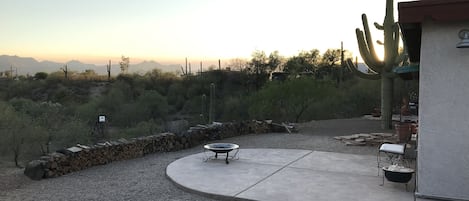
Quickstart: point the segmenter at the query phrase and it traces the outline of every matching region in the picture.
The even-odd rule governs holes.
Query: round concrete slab
[[[219,199],[240,200],[357,200],[372,201],[381,200],[385,201],[400,200],[413,200],[413,194],[404,190],[406,186],[386,183],[385,186],[380,186],[382,177],[377,177],[376,156],[360,155],[292,149],[239,149],[239,159],[233,160],[226,164],[223,156],[213,160],[204,160],[215,153],[204,152],[179,159],[167,166],[166,173],[168,178],[180,186],[190,191]]]

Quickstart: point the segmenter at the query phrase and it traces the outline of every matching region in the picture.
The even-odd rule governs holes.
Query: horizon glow
[[[359,56],[355,33],[355,28],[362,29],[361,14],[367,13],[374,41],[382,39],[383,35],[370,24],[376,21],[381,24],[384,19],[385,1],[367,0],[346,1],[340,0],[319,1],[303,0],[254,0],[223,1],[215,0],[141,0],[136,2],[123,0],[78,1],[46,0],[41,1],[29,0],[2,0],[0,4],[4,12],[0,12],[0,25],[3,29],[0,33],[0,55],[15,55],[23,57],[32,57],[40,61],[46,60],[62,62],[74,60],[95,64],[106,64],[108,60],[119,61],[122,55],[130,57],[132,63],[150,60],[168,64],[182,64],[186,57],[195,63],[202,61],[214,61],[219,59],[248,58],[254,50],[261,50],[268,54],[276,50],[283,56],[289,57],[297,54],[302,50],[320,49],[321,53],[330,48],[338,49],[342,40],[346,50],[350,50],[354,56]],[[397,10],[394,17],[397,19]]]

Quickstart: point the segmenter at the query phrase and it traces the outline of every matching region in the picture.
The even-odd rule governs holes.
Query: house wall
[[[417,196],[469,200],[469,48],[463,49],[456,48],[456,44],[460,42],[458,34],[461,29],[469,29],[469,22],[447,23],[435,22],[428,20],[422,23],[422,38],[420,66],[419,115],[418,160],[418,183]]]

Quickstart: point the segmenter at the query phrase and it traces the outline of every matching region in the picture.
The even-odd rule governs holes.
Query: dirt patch
[[[329,120],[313,121],[302,123],[296,125],[300,133],[310,135],[317,135],[338,136],[349,135],[359,133],[372,133],[374,132],[389,133],[394,131],[386,129],[381,129],[379,120],[371,120],[363,118],[354,118],[352,119],[335,119]]]
[[[19,188],[24,185],[32,181],[23,174],[24,168],[16,168],[12,162],[7,162],[2,159],[3,161],[0,162],[0,195],[4,192]]]

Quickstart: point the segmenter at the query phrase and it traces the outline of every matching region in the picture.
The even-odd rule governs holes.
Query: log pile
[[[62,149],[48,155],[40,158],[44,165],[44,176],[42,177],[48,178],[60,176],[68,173],[85,169],[93,166],[106,164],[115,161],[124,160],[141,157],[147,154],[159,152],[174,151],[184,148],[184,145],[177,139],[175,134],[169,133],[163,133],[161,134],[142,137],[129,140],[124,139],[120,139],[116,141],[110,141],[102,143],[98,143],[92,146],[78,145],[66,149]]]
[[[122,139],[104,142],[89,146],[77,144],[77,145],[66,149],[62,149],[30,162],[25,169],[25,174],[32,179],[38,180],[44,178],[49,178],[61,176],[68,173],[85,169],[93,166],[106,164],[115,161],[124,160],[141,157],[147,154],[174,151],[192,147],[213,140],[217,140],[252,133],[287,132],[272,125],[272,121],[244,121],[233,123],[215,123],[208,125],[199,125],[190,128],[187,132],[176,134],[170,133],[166,133],[130,139]]]
[[[397,143],[397,135],[392,133],[358,133],[360,134],[355,134],[344,136],[340,136],[334,137],[334,139],[339,140],[346,144],[348,146],[374,146],[379,145],[383,143]]]

